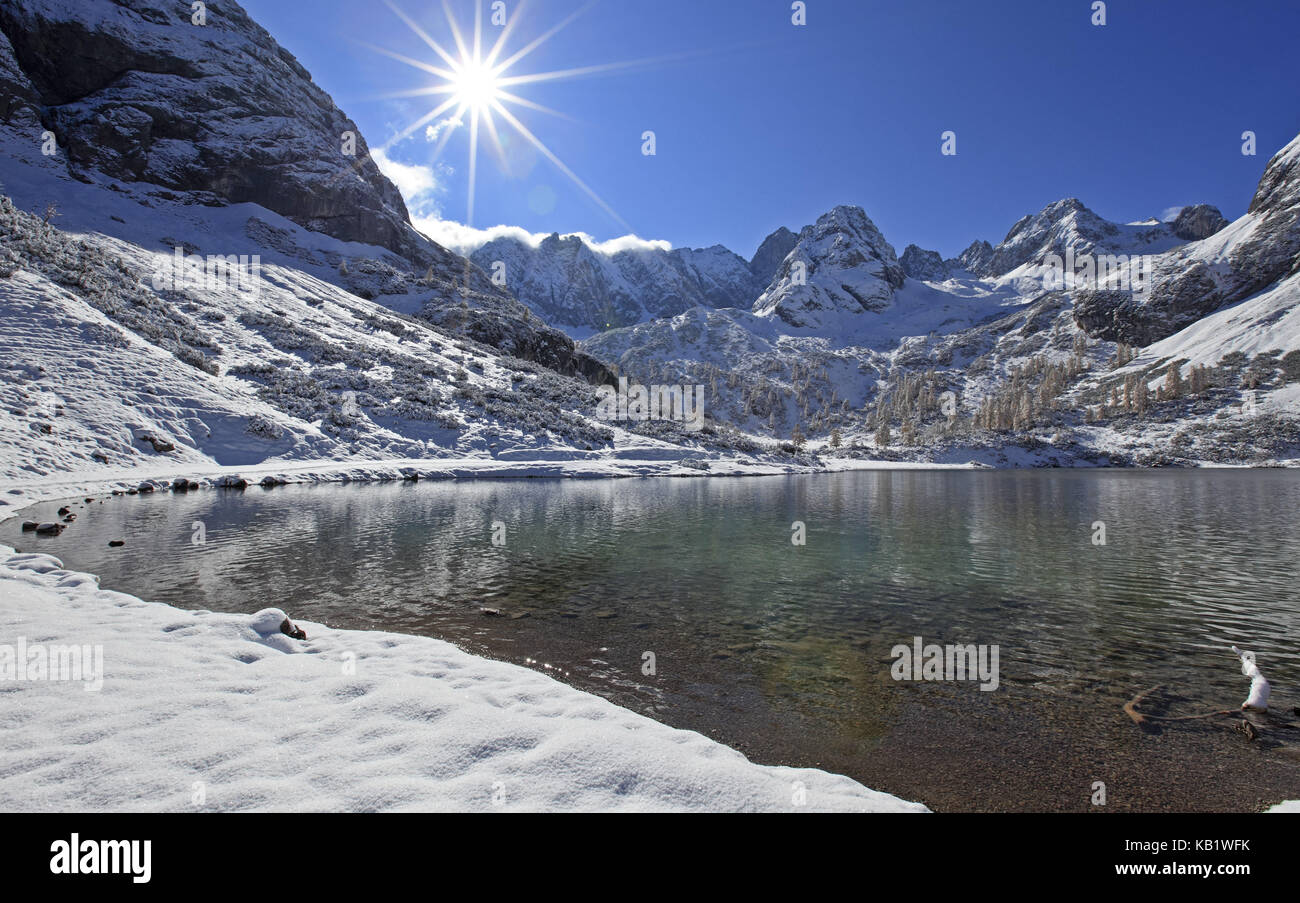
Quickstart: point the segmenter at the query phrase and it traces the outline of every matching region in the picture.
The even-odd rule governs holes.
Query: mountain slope
[[[382,248],[368,281],[356,273],[326,278],[399,307],[411,307],[406,286],[421,280],[426,288],[438,287],[417,313],[444,327],[563,372],[599,381],[613,378],[600,364],[581,355],[566,336],[538,321],[475,266],[414,230],[399,191],[376,167],[356,126],[313,81],[305,69],[233,1],[207,5],[206,25],[192,25],[190,6],[151,0],[0,0],[0,108],[17,157],[40,146],[44,128],[56,134],[60,152],[52,159],[79,181],[113,185],[156,186],[163,200],[181,199],[192,206],[254,203],[305,228],[344,241]],[[239,242],[209,252],[238,255],[248,250]]]

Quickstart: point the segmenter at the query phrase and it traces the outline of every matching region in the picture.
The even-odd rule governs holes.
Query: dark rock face
[[[1172,224],[1172,230],[1177,237],[1189,241],[1199,241],[1216,234],[1228,225],[1228,221],[1216,207],[1202,204],[1187,207],[1182,210]]]
[[[994,254],[993,246],[987,241],[980,240],[974,242],[956,258],[948,262],[950,266],[963,269],[977,276],[986,276]]]
[[[35,130],[39,127],[40,96],[15,57],[11,43],[5,34],[0,30],[0,120],[7,123],[22,124]]]
[[[756,280],[765,288],[771,283],[785,259],[794,248],[798,241],[798,236],[785,227],[780,227],[764,240],[749,263],[750,270]]]
[[[230,0],[207,3],[207,25],[191,25],[189,5],[147,0],[86,0],[71,5],[47,0],[6,1],[0,4],[0,25],[13,49],[13,56],[37,92],[45,120],[60,139],[73,171],[95,170],[124,181],[144,181],[179,191],[206,192],[231,203],[256,202],[305,226],[345,240],[380,245],[418,263],[431,264],[440,254],[409,225],[407,211],[398,190],[378,171],[356,127],[311,80],[306,70]],[[344,133],[357,135],[356,156],[343,155]]]
[[[1162,258],[1153,275],[1150,290],[1140,297],[1128,292],[1083,292],[1076,297],[1075,320],[1091,337],[1143,346],[1167,337],[1222,306],[1241,301],[1300,270],[1300,138],[1295,139],[1271,160],[1248,211],[1255,222],[1223,251],[1191,244]],[[1213,223],[1202,214],[1197,218]]]
[[[1076,293],[1074,313],[1076,322],[1089,336],[1136,346],[1146,346],[1175,333],[1222,306],[1223,298],[1209,269],[1203,262],[1195,262],[1164,292],[1158,306],[1145,304],[1131,292],[1114,290],[1087,290]]]
[[[947,278],[949,274],[949,269],[938,252],[921,249],[916,244],[911,244],[904,251],[899,261],[908,278],[925,281],[939,281]]]
[[[469,296],[461,298],[452,295],[438,297],[428,302],[418,313],[418,317],[450,332],[463,335],[515,357],[533,362],[565,375],[576,376],[595,384],[617,384],[617,378],[607,365],[579,350],[569,337],[532,316],[518,301],[487,296]]]

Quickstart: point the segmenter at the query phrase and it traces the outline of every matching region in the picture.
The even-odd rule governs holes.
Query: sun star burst
[[[526,126],[510,107],[524,109],[568,119],[565,115],[509,90],[539,83],[580,77],[656,62],[648,59],[529,74],[516,74],[513,68],[599,1],[593,0],[503,60],[500,59],[528,1],[523,0],[507,19],[494,19],[491,26],[501,29],[496,41],[485,55],[483,45],[484,30],[482,0],[474,0],[474,27],[468,39],[451,11],[450,0],[442,0],[443,11],[455,50],[445,48],[391,0],[383,1],[435,54],[434,62],[409,57],[375,45],[367,45],[373,50],[435,77],[436,81],[423,87],[386,95],[390,97],[446,97],[383,145],[386,151],[424,128],[438,139],[430,165],[437,163],[453,133],[468,122],[469,146],[467,225],[473,226],[480,129],[484,129],[503,171],[510,172],[498,125],[498,119],[538,151],[622,227],[632,232],[627,222]]]

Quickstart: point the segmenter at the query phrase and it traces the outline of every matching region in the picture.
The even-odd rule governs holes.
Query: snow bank
[[[865,788],[851,779],[816,770],[760,766],[697,733],[675,730],[522,667],[474,657],[442,641],[374,632],[339,631],[299,621],[309,638],[302,642],[277,632],[284,613],[274,610],[251,616],[188,612],[99,589],[94,577],[65,571],[56,559],[0,548],[0,668],[21,637],[25,644],[102,646],[103,688],[90,692],[82,681],[0,679],[0,807],[8,811],[412,811],[926,811],[924,806]]]

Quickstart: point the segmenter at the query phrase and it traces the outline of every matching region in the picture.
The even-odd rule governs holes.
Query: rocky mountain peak
[[[1169,336],[1226,305],[1242,301],[1300,271],[1300,137],[1296,138],[1272,158],[1259,184],[1245,220],[1237,222],[1230,240],[1197,241],[1160,260],[1148,291],[1141,295],[1125,291],[1082,292],[1075,300],[1075,321],[1093,337],[1145,346]],[[1204,212],[1191,215],[1207,230],[1214,223],[1213,216]]]
[[[938,252],[922,249],[914,244],[909,244],[900,259],[900,263],[906,275],[910,278],[925,281],[938,281],[946,278],[949,274],[949,267]]]
[[[1041,259],[1050,254],[1064,254],[1067,248],[1071,248],[1077,253],[1088,253],[1108,238],[1119,233],[1118,227],[1094,213],[1077,198],[1066,198],[1049,204],[1038,213],[1024,217],[1015,224],[1002,242],[995,248],[986,269],[987,276],[1002,276],[1023,265]]]
[[[1176,236],[1187,241],[1199,241],[1214,235],[1227,226],[1229,222],[1215,206],[1201,204],[1183,208],[1173,222],[1171,228]]]
[[[956,258],[948,263],[978,276],[986,275],[989,266],[993,258],[994,248],[988,241],[978,240],[973,243]]]
[[[762,242],[750,262],[749,267],[754,277],[765,286],[770,284],[781,264],[796,245],[798,237],[786,227],[782,226],[772,233]]]
[[[1282,211],[1300,204],[1300,137],[1299,135],[1271,159],[1247,211],[1252,214]]]
[[[793,250],[784,260],[772,283],[753,306],[755,315],[775,317],[797,330],[836,331],[849,325],[864,313],[882,311],[907,279],[893,249],[861,207],[839,206],[820,217],[816,223],[803,229]]]

